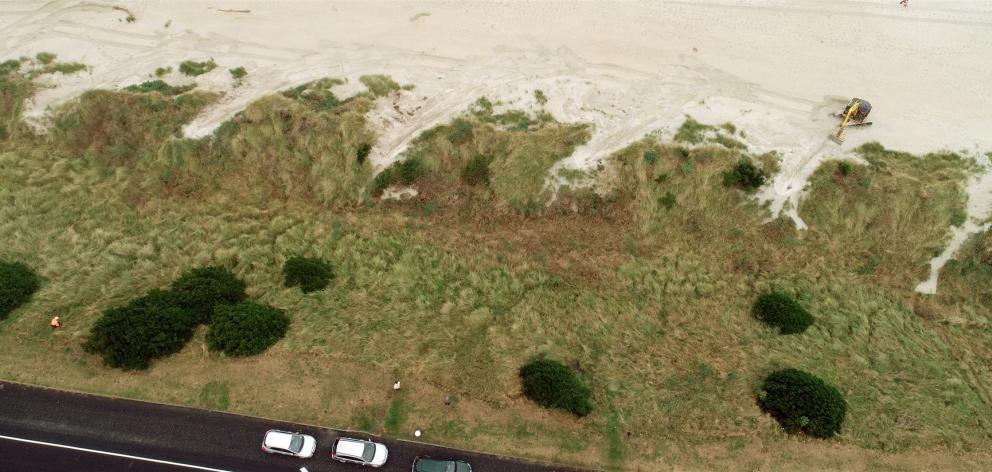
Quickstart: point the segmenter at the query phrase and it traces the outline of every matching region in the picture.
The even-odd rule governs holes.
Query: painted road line
[[[111,452],[53,443],[8,436],[0,435],[0,439],[4,439],[8,440],[73,450],[124,458],[149,462],[214,472],[232,472],[227,470],[213,468],[169,461]]]

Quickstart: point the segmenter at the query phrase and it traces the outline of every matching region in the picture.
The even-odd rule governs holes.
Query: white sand
[[[536,106],[532,91],[541,88],[550,99],[547,107],[559,120],[591,122],[596,126],[591,141],[558,167],[582,168],[652,131],[674,129],[688,112],[703,122],[731,121],[747,133],[747,142],[754,150],[780,150],[784,168],[760,194],[776,213],[784,208],[800,227],[805,226],[795,209],[808,177],[822,161],[871,139],[889,147],[918,153],[946,148],[978,154],[992,148],[992,1],[912,1],[909,8],[900,7],[897,0],[743,0],[680,2],[640,2],[356,3],[229,1],[121,2],[138,17],[135,23],[124,23],[125,14],[99,2],[6,0],[0,3],[0,59],[49,51],[94,66],[87,74],[47,77],[52,87],[39,92],[28,110],[29,118],[43,125],[46,109],[93,87],[121,87],[148,79],[156,67],[213,57],[222,67],[195,80],[203,88],[226,91],[225,98],[184,129],[189,137],[205,136],[256,97],[326,75],[350,79],[338,92],[358,91],[357,76],[382,72],[417,88],[383,100],[370,116],[381,136],[370,158],[381,167],[397,157],[420,131],[460,114],[481,95],[523,108]],[[842,149],[825,139],[836,122],[831,116],[853,95],[871,100],[873,127],[851,130]],[[991,177],[969,185],[969,225],[956,231],[954,242],[979,229],[990,208]],[[250,75],[235,89],[226,68],[245,66]],[[175,82],[186,80],[175,73],[165,79]],[[221,9],[252,10],[234,14]]]

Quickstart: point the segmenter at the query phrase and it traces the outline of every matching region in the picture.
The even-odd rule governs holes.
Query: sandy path
[[[232,1],[127,2],[138,21],[127,24],[112,3],[95,2],[6,0],[0,3],[0,59],[49,51],[93,66],[89,72],[68,77],[48,76],[49,86],[34,98],[27,117],[43,126],[47,109],[93,87],[118,87],[148,79],[153,69],[189,59],[215,58],[222,67],[195,80],[202,88],[225,91],[225,98],[185,127],[188,137],[204,136],[257,97],[326,75],[349,79],[341,94],[359,89],[356,78],[366,73],[386,73],[417,88],[382,101],[370,117],[380,136],[371,158],[380,167],[394,160],[420,131],[453,118],[482,95],[517,107],[534,108],[533,90],[542,89],[550,99],[546,106],[559,120],[593,122],[594,136],[558,167],[587,168],[606,155],[656,129],[671,130],[688,112],[707,123],[733,122],[747,133],[747,144],[757,151],[776,150],[783,154],[782,172],[758,195],[776,212],[785,210],[801,228],[804,224],[796,211],[806,179],[824,159],[835,158],[864,141],[877,140],[891,148],[917,152],[946,148],[978,154],[992,149],[992,1],[913,1],[911,8],[900,8],[897,1],[725,0],[642,2],[355,3]],[[835,123],[828,115],[855,94],[873,101],[873,128],[852,131],[842,149],[824,140]],[[969,225],[956,231],[954,241],[979,228],[992,180],[984,177],[969,185]],[[250,76],[236,89],[226,68],[245,65]],[[165,77],[172,82],[190,81],[175,74]],[[249,9],[250,13],[228,13],[220,9]]]

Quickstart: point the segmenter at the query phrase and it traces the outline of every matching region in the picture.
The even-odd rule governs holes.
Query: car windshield
[[[365,443],[365,447],[362,456],[362,460],[365,462],[371,462],[375,454],[375,450],[376,446],[371,443]]]
[[[294,435],[291,440],[289,446],[289,450],[294,453],[299,453],[302,449],[304,441],[303,437],[299,435]]]

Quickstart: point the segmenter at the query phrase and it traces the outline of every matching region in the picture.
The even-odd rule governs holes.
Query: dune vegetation
[[[0,209],[0,260],[24,262],[42,276],[41,288],[0,323],[0,378],[52,386],[405,436],[419,427],[428,441],[495,452],[509,439],[525,440],[517,451],[538,459],[630,470],[669,468],[875,468],[987,466],[992,356],[988,336],[991,259],[985,234],[969,243],[942,276],[939,295],[925,298],[911,292],[965,207],[962,184],[973,164],[950,152],[915,157],[870,144],[859,148],[860,162],[827,163],[815,173],[799,211],[810,228],[801,233],[785,218],[772,219],[735,175],[754,178],[776,172],[775,154],[756,155],[732,141],[736,128],[693,123],[676,143],[647,137],[606,158],[598,168],[569,178],[580,186],[547,185],[554,165],[591,137],[590,125],[558,122],[546,113],[506,110],[484,98],[455,120],[423,132],[395,164],[377,173],[367,158],[376,137],[365,117],[378,97],[398,90],[380,75],[363,81],[371,91],[348,98],[335,97],[331,78],[259,99],[203,140],[181,138],[180,128],[217,97],[194,89],[173,94],[154,85],[141,90],[93,91],[55,111],[51,133],[38,135],[18,120],[33,83],[15,69],[0,77]],[[128,373],[106,367],[99,355],[86,353],[82,344],[104,311],[171,284],[191,267],[222,266],[242,280],[260,320],[286,330],[283,339],[239,349],[201,325],[144,371]],[[790,437],[759,405],[757,393],[767,376],[782,369],[799,369],[836,388],[846,403],[846,417],[833,440]],[[581,415],[541,408],[524,397],[520,373],[527,361],[544,357],[562,362],[589,396]],[[783,335],[754,317],[757,298],[769,292],[787,294],[812,315],[812,324],[797,334]],[[317,290],[301,290],[282,273],[287,261],[303,254],[333,268]],[[402,378],[405,395],[393,398],[388,384]],[[406,187],[417,191],[411,198],[381,198]],[[46,322],[57,313],[65,327],[51,331]],[[265,351],[248,361],[235,355]]]

